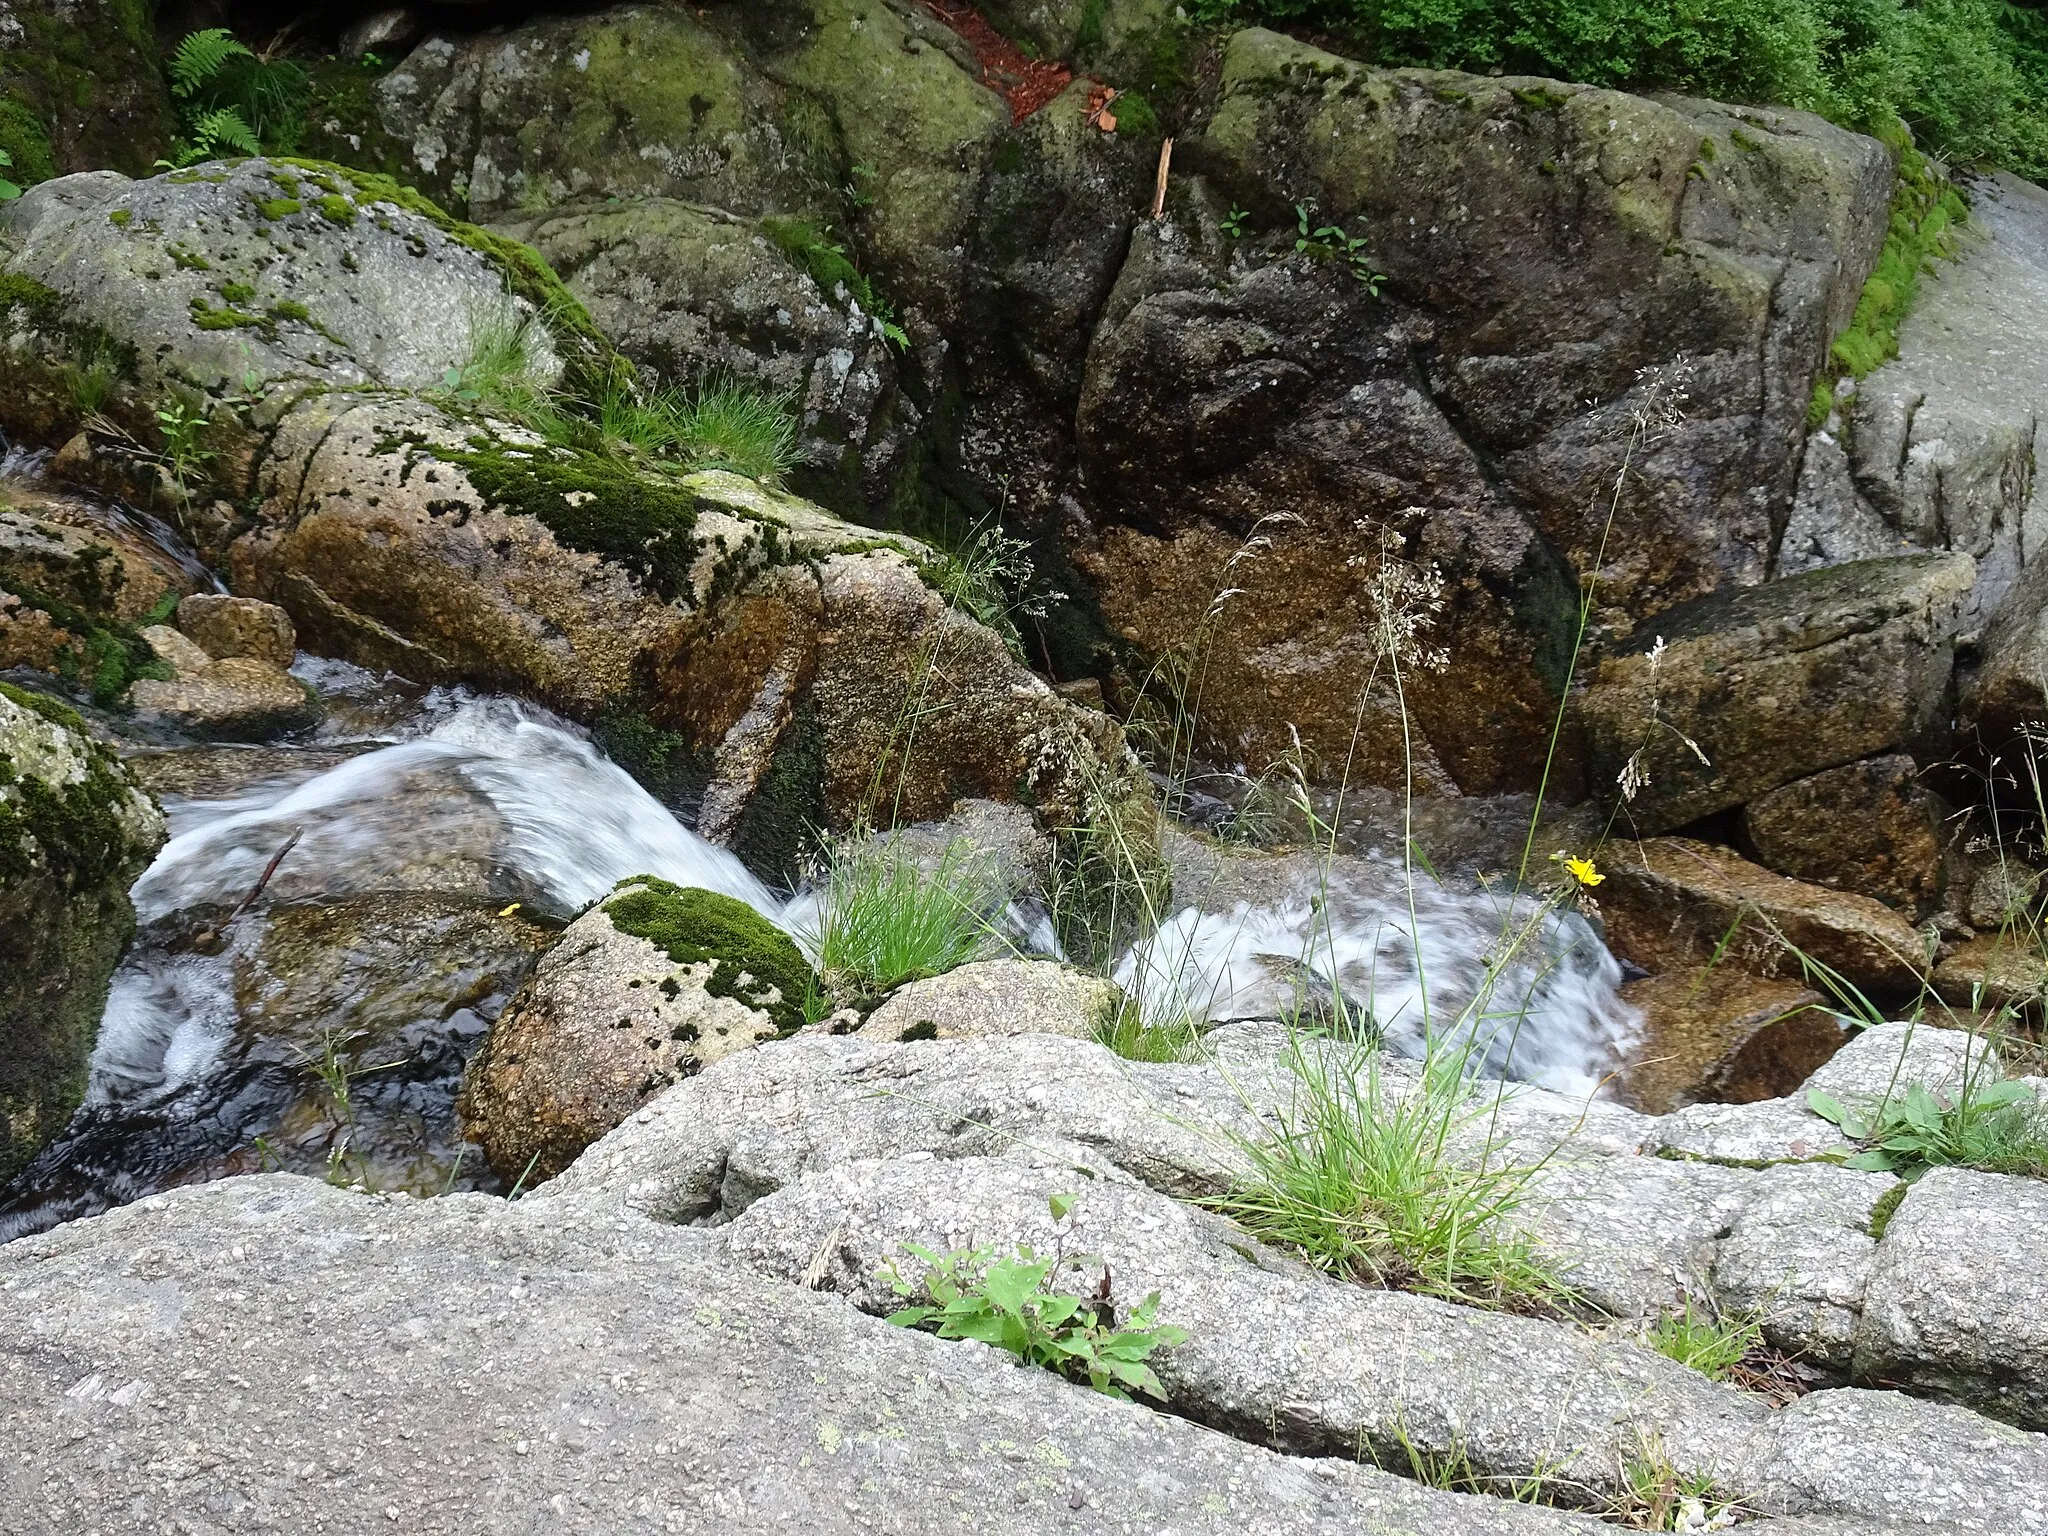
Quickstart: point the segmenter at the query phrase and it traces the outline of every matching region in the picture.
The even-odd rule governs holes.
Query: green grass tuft
[[[937,975],[971,962],[1001,954],[1008,948],[992,924],[1007,894],[994,868],[963,841],[955,841],[927,866],[905,842],[892,838],[880,841],[849,840],[829,850],[818,939],[819,970],[829,988],[843,996],[878,996],[912,980]]]

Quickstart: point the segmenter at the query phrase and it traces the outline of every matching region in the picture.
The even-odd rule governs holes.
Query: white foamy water
[[[1575,1094],[1591,1094],[1636,1037],[1640,1021],[1618,995],[1622,970],[1586,921],[1574,912],[1546,911],[1533,899],[1441,884],[1416,871],[1411,913],[1407,871],[1385,860],[1346,859],[1325,890],[1262,908],[1242,903],[1221,914],[1185,909],[1125,955],[1114,974],[1151,1020],[1287,1017],[1318,994],[1339,994],[1356,1018],[1368,1014],[1392,1049],[1418,1058],[1432,1039],[1472,1045],[1474,1069]]]
[[[425,734],[347,761],[293,788],[186,807],[182,826],[133,889],[139,916],[145,923],[198,904],[239,901],[292,829],[302,836],[288,857],[293,871],[318,871],[323,894],[401,887],[407,861],[438,848],[475,843],[565,911],[581,908],[629,875],[645,873],[735,896],[773,919],[782,905],[733,855],[690,832],[623,770],[545,710],[508,699],[457,698],[452,708],[428,707]]]

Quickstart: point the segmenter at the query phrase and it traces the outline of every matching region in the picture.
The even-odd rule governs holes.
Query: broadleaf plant
[[[1163,1401],[1167,1394],[1149,1361],[1156,1352],[1186,1342],[1186,1329],[1158,1321],[1159,1292],[1149,1293],[1118,1326],[1107,1267],[1093,1297],[1051,1289],[1057,1275],[1081,1268],[1085,1260],[1056,1253],[1042,1257],[1026,1246],[999,1258],[991,1248],[956,1249],[943,1254],[913,1243],[905,1249],[923,1265],[923,1273],[912,1278],[892,1259],[882,1271],[899,1297],[924,1298],[889,1315],[888,1321],[899,1326],[926,1329],[945,1339],[975,1339],[1123,1401],[1135,1391]],[[1056,1222],[1073,1210],[1074,1195],[1054,1195],[1048,1203]]]

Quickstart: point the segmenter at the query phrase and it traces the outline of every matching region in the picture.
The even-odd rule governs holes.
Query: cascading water
[[[0,1241],[170,1186],[265,1166],[317,1173],[345,1129],[321,1110],[318,1072],[334,1068],[337,1037],[351,1046],[340,1062],[353,1106],[345,1135],[385,1188],[497,1188],[481,1158],[466,1155],[452,1109],[464,1061],[546,941],[548,929],[626,877],[643,872],[736,896],[814,945],[819,893],[779,900],[731,854],[699,838],[568,724],[520,702],[435,689],[391,712],[387,683],[346,665],[302,658],[296,670],[329,698],[328,727],[300,748],[202,748],[228,765],[231,792],[165,798],[174,835],[134,888],[141,933],[111,987],[85,1102],[71,1124],[0,1197]],[[1462,1030],[1479,1045],[1487,1071],[1587,1092],[1630,1039],[1634,1018],[1615,993],[1621,972],[1583,920],[1516,899],[1418,881],[1411,913],[1402,870],[1382,860],[1345,859],[1314,893],[1222,913],[1182,912],[1122,959],[1117,975],[1149,1014],[1185,1011],[1210,1019],[1282,1015],[1319,989],[1366,1008],[1392,1048],[1418,1053],[1426,1031]],[[248,913],[229,916],[292,834],[298,838]],[[1051,938],[1013,912],[1012,932]]]
[[[1124,956],[1114,975],[1150,1020],[1292,1017],[1343,1008],[1349,1023],[1377,1031],[1390,1049],[1419,1058],[1433,1041],[1465,1054],[1471,1069],[1579,1095],[1590,1094],[1635,1038],[1637,1016],[1618,996],[1622,970],[1583,917],[1524,895],[1511,897],[1444,884],[1385,859],[1342,859],[1315,890],[1261,908],[1239,901],[1227,913],[1184,909]]]

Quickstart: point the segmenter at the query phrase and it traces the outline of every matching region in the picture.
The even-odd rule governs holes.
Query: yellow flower
[[[1592,860],[1575,856],[1564,858],[1564,868],[1581,886],[1592,887],[1602,882],[1606,877],[1598,871]]]

